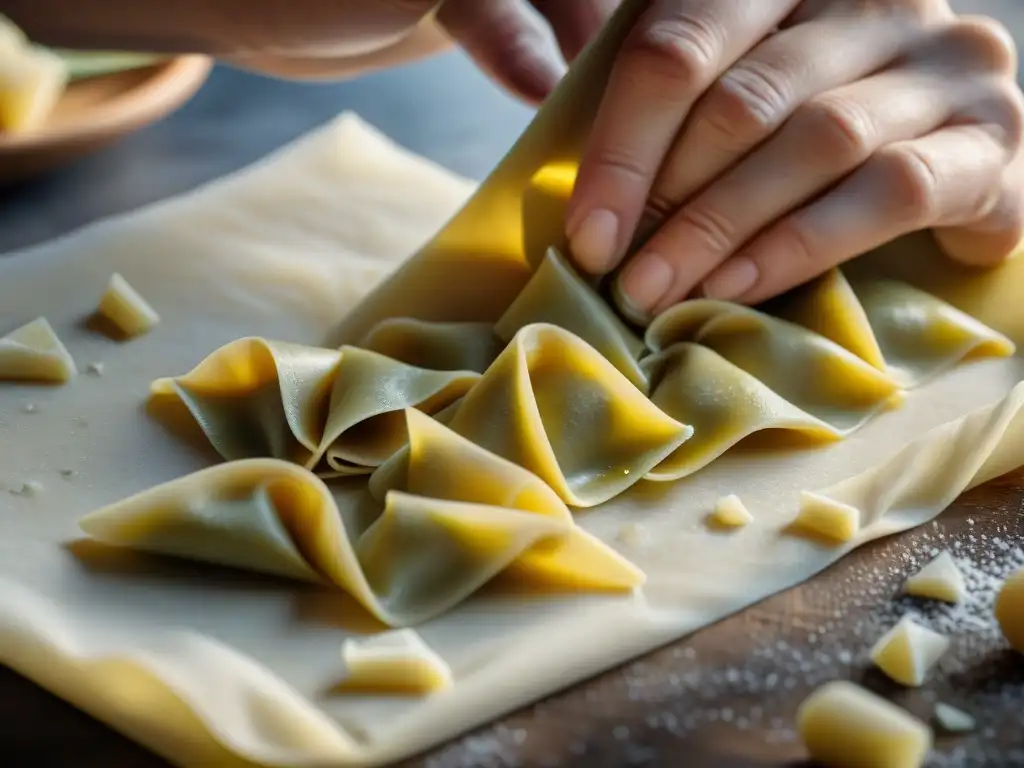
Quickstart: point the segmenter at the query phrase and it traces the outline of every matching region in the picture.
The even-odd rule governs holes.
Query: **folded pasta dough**
[[[359,342],[358,346],[417,367],[436,370],[484,372],[505,346],[490,323],[430,322],[409,318],[394,318],[381,321]]]
[[[796,323],[835,342],[878,369],[886,372],[905,388],[920,386],[964,359],[973,356],[1010,357],[1015,351],[1014,343],[1001,334],[938,298],[908,284],[855,269],[852,280],[837,268],[825,275],[762,306],[763,311]]]
[[[1010,357],[1016,352],[1015,344],[1005,336],[936,297],[905,283],[886,279],[877,278],[852,281],[853,288],[865,311],[886,363],[886,370],[904,387],[917,387],[966,359],[976,357]]]
[[[841,434],[856,429],[884,407],[899,390],[898,384],[888,376],[829,339],[797,325],[742,306],[713,300],[697,299],[679,304],[656,319],[647,330],[647,346],[657,353],[676,343],[690,341],[715,351],[725,360],[758,380],[775,393],[801,410],[826,423]]]
[[[645,350],[644,344],[615,314],[599,294],[579,276],[556,249],[551,247],[531,280],[495,326],[496,334],[509,343],[517,332],[525,326],[537,323],[550,323],[574,334],[597,350],[635,386],[643,391],[647,390],[646,377],[638,362]]]
[[[694,429],[666,415],[595,349],[569,331],[550,324],[533,324],[521,329],[500,356],[458,405],[448,422],[452,429],[482,447],[530,470],[550,485],[568,505],[587,508],[604,502],[630,488],[692,435]]]
[[[741,441],[759,431],[771,429],[791,430],[818,441],[825,442],[841,439],[845,432],[789,402],[752,375],[731,363],[713,350],[691,342],[681,342],[644,361],[654,386],[651,401],[669,415],[693,426],[693,436],[647,474],[646,479],[657,481],[674,481],[687,476],[706,466]]]
[[[761,305],[759,309],[766,313],[797,324],[834,342],[881,371],[886,370],[886,361],[873,332],[865,310],[843,272],[836,267],[821,276]]]
[[[341,474],[368,474],[407,442],[405,407],[415,407],[429,414],[438,413],[461,398],[480,379],[480,374],[469,371],[436,371],[411,366],[373,352],[345,346],[330,397],[327,418],[320,444],[308,463],[308,468],[314,468],[323,454],[330,469]]]
[[[448,372],[417,368],[366,350],[347,346],[338,351],[249,337],[231,343],[214,352],[190,372],[178,378],[157,380],[151,387],[153,396],[176,396],[185,404],[215,449],[227,460],[266,457],[294,462],[325,476],[369,473],[406,442],[404,411],[405,407],[417,407],[434,414],[459,399],[480,376],[470,371]]]
[[[396,627],[422,622],[454,607],[498,574],[508,571],[543,587],[613,591],[630,590],[644,582],[642,572],[603,543],[576,526],[566,506],[539,478],[467,441],[415,409],[407,409],[409,448],[403,454],[404,475],[392,466],[393,487],[383,493],[384,507],[377,520],[353,543],[343,521],[344,513],[323,481],[300,466],[276,459],[248,459],[224,463],[146,491],[80,519],[82,531],[105,543],[309,581],[331,583],[350,593],[380,621]],[[344,498],[354,508],[364,504],[367,493]],[[480,470],[479,475],[466,477],[467,465]]]
[[[40,317],[0,338],[0,380],[15,380],[64,383],[76,375],[77,369],[73,359],[45,317]]]
[[[214,448],[225,460],[270,457],[301,464],[307,463],[319,444],[332,384],[342,356],[340,351],[314,348],[292,343],[277,342],[251,337],[231,342],[212,353],[190,372],[180,377],[158,379],[151,384],[151,397],[177,397],[186,406]]]

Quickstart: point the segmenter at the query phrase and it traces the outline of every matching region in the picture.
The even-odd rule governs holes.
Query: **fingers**
[[[758,232],[843,178],[884,145],[925,135],[944,124],[954,112],[946,82],[921,69],[899,69],[886,72],[821,95],[801,106],[780,132],[673,215],[631,260],[620,275],[620,293],[632,306],[623,308],[637,317],[652,317],[690,294],[715,269]],[[751,272],[730,272],[717,280],[716,288],[724,292],[726,275],[736,283],[728,289],[740,291]]]
[[[707,295],[753,304],[790,289],[855,256],[909,232],[931,227],[942,221],[977,221],[985,219],[999,205],[1000,178],[1006,165],[1007,147],[991,132],[975,125],[948,127],[920,139],[892,144],[874,155],[866,164],[829,194],[771,228],[706,282]],[[742,282],[746,286],[739,292],[731,289]]]
[[[875,13],[852,17],[815,19],[769,37],[720,77],[695,106],[685,128],[666,161],[651,192],[648,214],[641,226],[641,238],[682,203],[771,136],[793,113],[798,106],[812,97],[868,75],[890,62],[908,41],[919,34],[917,27]]]
[[[565,69],[550,27],[525,0],[447,0],[438,11],[437,20],[456,43],[461,45],[482,69],[511,91],[531,103],[539,103],[555,88]]]
[[[975,220],[960,221],[949,219],[938,222],[935,231],[936,239],[945,252],[955,259],[969,265],[980,266],[991,266],[1002,261],[1024,244],[1024,152],[1020,147],[1021,122],[1024,118],[1024,98],[1019,90],[1006,82],[1001,101],[989,101],[979,110],[987,119],[983,124],[988,130],[1001,138],[1004,145],[1011,149],[1017,145],[1016,156],[1003,173],[995,192],[997,201],[986,214]]]
[[[355,56],[328,57],[275,55],[270,54],[222,57],[222,60],[238,68],[282,79],[311,81],[338,80],[358,76],[372,71],[410,63],[429,57],[450,48],[451,42],[429,17],[422,21],[405,37],[396,43],[373,52]]]
[[[566,225],[575,261],[584,269],[597,275],[612,270],[621,258],[636,227],[657,172],[691,106],[716,77],[761,38],[796,5],[797,0],[654,0],[623,46],[611,76],[582,163],[568,211]]]
[[[532,4],[547,20],[554,31],[563,55],[567,61],[573,61],[596,34],[621,2],[619,0],[544,0],[532,0]]]

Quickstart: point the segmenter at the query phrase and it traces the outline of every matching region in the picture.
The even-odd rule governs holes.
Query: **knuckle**
[[[928,22],[950,15],[947,3],[943,0],[880,0],[861,0],[867,4],[879,8],[882,12],[895,13],[907,18]]]
[[[875,143],[874,131],[871,117],[863,107],[848,99],[829,97],[820,97],[807,103],[803,109],[801,124],[808,136],[808,145],[811,151],[822,157],[823,161],[833,164],[838,163],[845,165],[855,164],[866,160],[872,153]]]
[[[959,115],[966,121],[980,126],[987,130],[1006,152],[1009,157],[1016,156],[1024,142],[1024,95],[1016,84],[1007,78],[998,78],[992,77],[983,82],[980,86],[976,84],[974,97]]]
[[[680,223],[694,232],[716,253],[725,253],[730,251],[735,241],[736,229],[728,217],[709,207],[703,206],[691,206],[680,212]]]
[[[777,252],[786,254],[786,271],[790,274],[811,274],[816,272],[814,267],[819,258],[820,251],[813,244],[806,228],[801,222],[797,216],[790,216],[779,223],[772,233],[772,239],[775,246],[768,252],[776,252],[775,247],[779,248]]]
[[[976,16],[962,16],[941,33],[939,52],[948,56],[951,51],[956,58],[968,60],[975,67],[984,71],[1007,75],[1015,74],[1017,69],[1017,49],[1012,35],[1003,24],[992,18]]]
[[[603,149],[596,158],[596,165],[620,177],[624,177],[631,182],[644,182],[651,173],[642,160],[625,148],[611,146]]]
[[[710,22],[699,17],[691,18],[657,19],[637,27],[624,44],[623,54],[646,76],[651,76],[678,85],[693,87],[704,87],[713,77],[721,36]]]
[[[746,143],[764,138],[783,121],[788,112],[791,101],[790,88],[786,85],[784,76],[777,73],[768,65],[750,62],[735,67],[720,78],[707,94],[700,118],[717,133],[733,141]]]
[[[1024,144],[1024,95],[1019,87],[1012,81],[1008,79],[1000,79],[993,84],[994,123],[1001,129],[1003,143],[1011,156],[1016,155]]]
[[[937,207],[938,177],[928,158],[908,144],[886,148],[878,153],[875,160],[892,214],[901,222],[911,224],[924,224],[933,220]]]

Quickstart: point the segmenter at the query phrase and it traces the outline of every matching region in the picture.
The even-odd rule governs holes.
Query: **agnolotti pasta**
[[[395,318],[379,323],[365,336],[358,346],[411,365],[432,370],[469,371],[484,373],[505,346],[490,323],[430,322],[407,318]]]
[[[413,406],[431,414],[441,411],[464,395],[480,376],[470,371],[451,372],[421,369],[360,348],[346,347],[338,351],[254,338],[235,341],[216,351],[185,376],[153,382],[151,390],[154,397],[179,397],[220,455],[228,460],[267,457],[291,461],[325,476],[368,474],[406,442],[404,408]]]
[[[588,507],[608,501],[631,487],[688,439],[694,430],[663,412],[591,346],[577,336],[554,325],[540,323],[523,327],[498,359],[459,404],[449,422],[453,430],[480,445],[531,470],[548,483],[569,506]]]
[[[448,610],[503,572],[541,588],[628,592],[644,583],[642,571],[577,525],[557,495],[534,474],[469,442],[417,410],[407,409],[409,443],[400,461],[379,470],[387,475],[373,481],[383,501],[374,520],[363,530],[354,522],[370,500],[362,487],[335,497],[322,480],[298,465],[276,459],[245,459],[217,465],[144,492],[82,518],[79,525],[89,536],[106,543],[309,581],[331,583],[353,595],[374,617],[391,626],[416,625]]]
[[[539,323],[551,324],[569,331],[592,346],[619,370],[637,388],[647,392],[647,376],[638,363],[645,350],[643,341],[620,320],[598,293],[575,272],[556,249],[549,248],[537,271],[516,300],[494,326],[497,333],[505,342],[511,342],[519,330],[528,325]]]

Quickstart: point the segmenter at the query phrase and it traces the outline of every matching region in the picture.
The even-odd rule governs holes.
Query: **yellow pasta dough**
[[[451,608],[503,571],[542,587],[606,591],[630,590],[644,583],[642,572],[597,539],[577,527],[560,499],[533,474],[476,446],[414,409],[407,409],[410,446],[381,471],[374,484],[384,508],[373,510],[373,501],[361,486],[349,486],[336,495],[314,475],[297,465],[274,459],[236,460],[178,479],[86,516],[79,524],[88,535],[106,543],[310,581],[331,583],[349,592],[379,620],[394,626],[419,623]],[[369,507],[373,513],[368,526],[362,516]]]
[[[963,575],[948,551],[943,551],[916,573],[910,576],[904,583],[903,591],[907,594],[916,597],[939,600],[954,604],[961,602],[966,595],[966,585]]]
[[[588,507],[607,501],[631,487],[693,435],[693,429],[663,413],[615,367],[579,337],[553,325],[539,323],[523,327],[491,367],[461,401],[449,422],[451,429],[487,449],[528,469],[543,479],[571,506]]]
[[[645,350],[643,341],[632,332],[614,313],[601,297],[575,271],[555,249],[549,249],[543,261],[530,281],[495,326],[495,331],[506,342],[510,342],[522,327],[537,323],[545,323],[557,326],[572,333],[589,344],[615,367],[636,387],[646,392],[647,388],[646,376],[639,364],[639,359]]]
[[[343,643],[342,656],[347,672],[342,688],[346,690],[377,693],[427,694],[445,690],[454,685],[451,670],[444,660],[425,643],[418,633],[411,629],[401,629],[364,638],[350,638]]]
[[[906,616],[876,642],[871,651],[871,659],[874,664],[893,680],[907,686],[921,686],[931,671],[948,649],[950,644],[949,638],[916,623],[910,616]]]
[[[489,323],[433,323],[407,318],[393,318],[380,322],[361,340],[358,346],[416,367],[435,370],[484,372],[503,349],[504,344]]]
[[[127,339],[148,333],[160,322],[160,316],[140,294],[119,274],[115,273],[111,277],[106,290],[98,305],[97,314],[108,321]]]
[[[927,725],[909,713],[875,694],[848,681],[834,681],[821,686],[803,702],[797,714],[797,725],[801,738],[811,757],[825,768],[918,768],[923,765],[932,744],[932,734]]]
[[[480,377],[472,371],[442,371],[421,369],[360,348],[347,347],[339,351],[253,338],[236,341],[216,351],[183,377],[155,380],[150,391],[157,400],[169,396],[182,400],[215,449],[226,459],[266,457],[292,461],[325,476],[369,474],[406,442],[404,408],[415,407],[429,414],[437,414],[461,398]]]
[[[998,593],[994,606],[995,614],[1004,635],[1011,647],[1024,654],[1024,568],[1011,575],[1005,582]]]
[[[0,380],[52,382],[65,383],[78,373],[74,360],[49,323],[43,316],[0,337]]]

